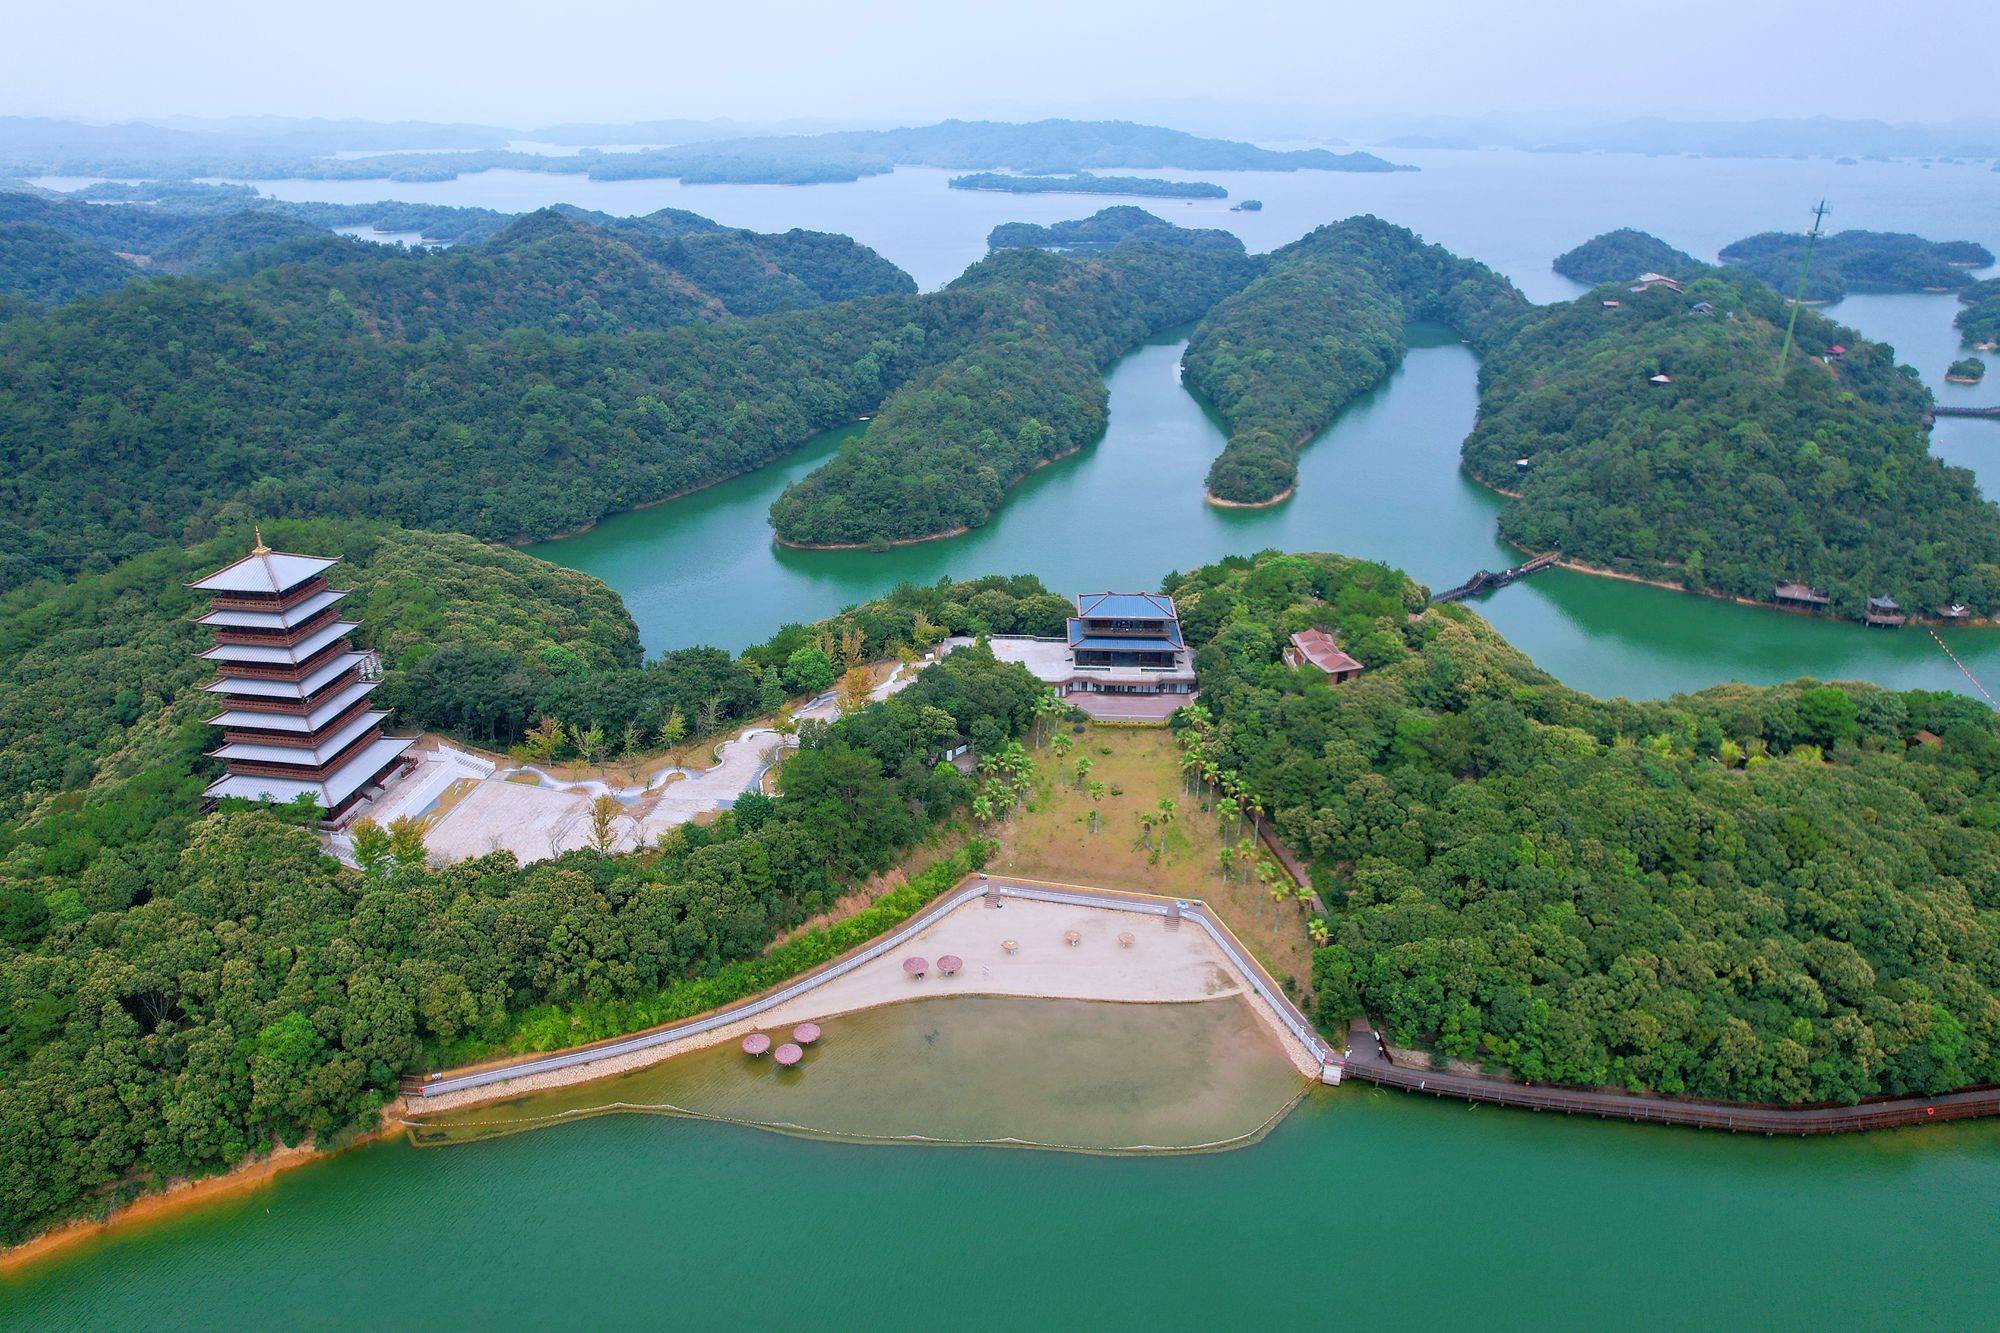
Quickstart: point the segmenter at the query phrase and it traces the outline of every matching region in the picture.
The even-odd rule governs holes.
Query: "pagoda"
[[[385,736],[380,728],[388,713],[368,707],[376,683],[348,639],[358,625],[340,618],[339,604],[349,593],[331,589],[325,574],[339,560],[272,551],[259,537],[250,555],[188,586],[210,595],[210,611],[196,622],[212,629],[215,644],[200,656],[215,665],[219,677],[205,687],[226,705],[209,723],[221,729],[223,744],[209,754],[225,763],[226,775],[205,790],[206,799],[238,798],[286,803],[310,795],[328,823],[338,823],[399,761],[415,740]]]

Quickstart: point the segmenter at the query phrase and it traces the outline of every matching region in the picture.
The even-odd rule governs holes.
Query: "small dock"
[[[1461,584],[1433,595],[1430,599],[1432,605],[1458,601],[1503,587],[1556,564],[1560,557],[1560,552],[1552,551],[1534,557],[1520,565],[1496,572],[1483,569]]]
[[[2000,422],[2000,406],[1966,406],[1934,405],[1926,415],[1924,424],[1929,427],[1938,417],[1948,417],[1982,419]]]

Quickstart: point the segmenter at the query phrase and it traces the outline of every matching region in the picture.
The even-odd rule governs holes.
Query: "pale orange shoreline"
[[[1581,574],[1642,585],[1776,613],[1857,625],[1861,622],[1732,594],[1694,590],[1681,583],[1651,578],[1569,559],[1559,559],[1556,563],[1559,568]],[[1962,620],[1944,620],[1912,614],[1908,619],[1908,624],[1922,627],[1939,626],[1954,628],[1992,628],[2000,625],[2000,620],[1974,618]],[[1461,467],[1464,474],[1483,488],[1508,498],[1519,499],[1519,494],[1496,487],[1467,468]],[[1496,534],[1501,542],[1517,551],[1533,555],[1528,549]]]
[[[282,1146],[214,1175],[177,1179],[160,1188],[146,1190],[101,1217],[75,1219],[0,1251],[0,1277],[12,1276],[33,1265],[79,1247],[91,1240],[141,1224],[168,1218],[186,1210],[266,1187],[279,1175],[399,1133],[400,1126],[389,1122],[385,1120],[374,1130],[350,1140],[339,1149],[325,1152],[306,1143],[290,1148]]]
[[[1266,500],[1253,502],[1232,501],[1218,497],[1205,489],[1204,494],[1205,502],[1218,508],[1239,509],[1259,509],[1273,507],[1284,502],[1292,497],[1296,490],[1296,482],[1278,494]]]

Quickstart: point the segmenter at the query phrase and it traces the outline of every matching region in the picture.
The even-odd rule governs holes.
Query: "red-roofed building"
[[[1363,670],[1362,664],[1337,647],[1331,635],[1319,628],[1293,633],[1284,652],[1284,660],[1288,666],[1297,667],[1311,665],[1324,673],[1336,684],[1352,679]]]

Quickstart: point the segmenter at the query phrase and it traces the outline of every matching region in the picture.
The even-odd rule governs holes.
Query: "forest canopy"
[[[1697,276],[1708,267],[1690,255],[1645,232],[1630,228],[1620,228],[1597,236],[1557,257],[1552,266],[1556,273],[1592,287],[1606,282],[1628,282],[1646,273],[1657,273],[1683,280]]]
[[[1994,264],[1995,256],[1981,244],[1968,241],[1935,242],[1910,234],[1849,230],[1821,237],[1812,250],[1811,270],[1802,296],[1809,301],[1837,301],[1849,291],[1882,292],[1949,290],[1967,287],[1972,281],[1968,271]],[[1808,239],[1804,234],[1770,232],[1748,237],[1724,246],[1718,256],[1725,265],[1737,265],[1788,297],[1798,295]]]
[[[869,545],[946,535],[987,521],[1010,489],[1033,469],[1095,442],[1103,433],[1108,399],[1101,373],[1113,358],[1166,329],[1190,321],[1248,280],[1254,266],[1240,248],[1171,246],[1131,239],[1100,255],[1069,257],[1031,249],[999,249],[942,293],[976,311],[985,335],[927,375],[919,376],[890,396],[865,432],[812,474],[786,488],[771,506],[771,523],[780,540],[803,545]]]
[[[1325,226],[1270,254],[1259,278],[1204,316],[1191,337],[1183,362],[1187,387],[1215,409],[1229,428],[1229,442],[1211,467],[1206,486],[1211,499],[1234,504],[1262,504],[1286,495],[1296,482],[1298,452],[1358,395],[1382,381],[1401,361],[1407,347],[1404,326],[1417,320],[1440,323],[1481,350],[1528,306],[1514,286],[1485,265],[1463,259],[1379,218],[1361,216]]]
[[[1233,559],[1167,580],[1197,651],[1205,757],[1256,796],[1283,840],[1312,863],[1330,937],[1314,956],[1314,991],[1324,1023],[1370,1014],[1393,1038],[1535,1081],[1762,1102],[1838,1102],[2000,1081],[2000,719],[1983,703],[1960,695],[1803,681],[1768,689],[1729,685],[1658,702],[1599,701],[1558,684],[1462,607],[1423,610],[1423,592],[1391,569],[1336,556],[1267,554]],[[1368,670],[1342,686],[1280,661],[1287,634],[1306,627],[1330,628]]]
[[[1685,288],[1620,294],[1617,308],[1603,305],[1604,291],[1545,308],[1489,353],[1482,370],[1479,418],[1462,454],[1471,475],[1518,494],[1500,514],[1500,535],[1527,551],[1559,549],[1570,559],[1709,592],[1770,602],[1779,583],[1803,582],[1831,597],[1835,613],[1859,618],[1868,597],[1890,596],[1916,616],[1959,602],[1986,616],[2000,611],[2000,509],[1982,498],[1970,471],[1946,465],[1929,452],[1925,421],[1930,395],[1887,347],[1811,312],[1801,312],[1790,360],[1778,367],[1788,310],[1777,292],[1732,270],[1713,270]]]

